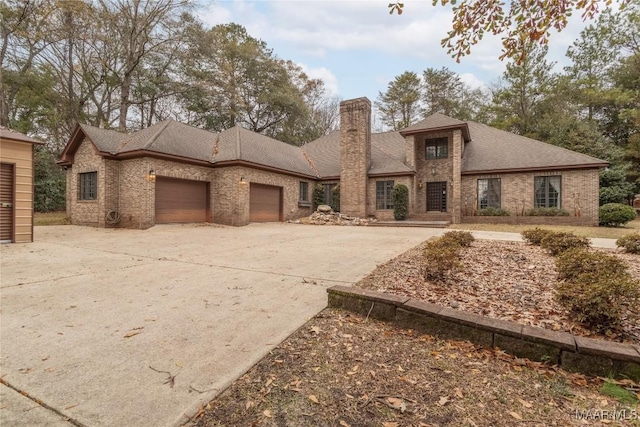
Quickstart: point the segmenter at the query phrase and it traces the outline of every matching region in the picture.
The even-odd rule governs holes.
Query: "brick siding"
[[[581,222],[593,225],[598,225],[599,187],[599,169],[583,169],[579,170],[550,171],[540,172],[513,173],[482,175],[466,175],[462,177],[462,215],[471,216],[477,207],[477,179],[501,178],[501,207],[510,212],[512,216],[519,215],[534,207],[534,176],[561,176],[561,207],[568,212],[570,216],[582,218]],[[555,221],[552,217],[548,221]]]
[[[340,149],[341,177],[340,196],[341,212],[348,216],[367,217],[367,186],[368,178],[367,174],[370,166],[370,155],[371,145],[370,140],[371,118],[371,103],[366,97],[353,100],[340,102]]]

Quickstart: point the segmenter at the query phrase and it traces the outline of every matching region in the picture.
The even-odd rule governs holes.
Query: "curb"
[[[341,308],[380,320],[393,322],[402,327],[416,330],[444,338],[466,340],[485,347],[497,347],[510,354],[532,360],[550,362],[570,371],[596,376],[620,378],[629,378],[635,381],[640,381],[640,345],[633,345],[576,336],[566,332],[560,332],[487,317],[409,298],[347,286],[337,285],[328,289],[328,306],[336,308]]]

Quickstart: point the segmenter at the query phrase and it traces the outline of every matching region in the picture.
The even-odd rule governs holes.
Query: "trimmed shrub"
[[[462,247],[469,247],[475,239],[471,232],[465,231],[449,231],[444,234],[441,239],[452,242]]]
[[[609,203],[600,207],[599,212],[599,221],[600,225],[612,227],[617,227],[637,218],[637,214],[634,208],[628,205],[617,203]]]
[[[582,323],[599,332],[618,328],[622,319],[625,308],[631,310],[631,316],[637,316],[640,299],[640,283],[631,279],[628,274],[604,274],[599,272],[594,274],[588,273],[579,274],[576,279],[561,281],[556,287],[556,299],[578,322]]]
[[[340,184],[337,184],[332,190],[332,196],[331,205],[332,209],[336,212],[340,212]]]
[[[392,191],[392,196],[394,207],[394,220],[405,220],[407,216],[408,211],[409,195],[409,191],[407,186],[403,184],[396,184]]]
[[[568,212],[562,209],[556,208],[534,208],[526,211],[525,214],[527,216],[569,216]]]
[[[582,275],[588,275],[593,278],[604,279],[610,277],[629,277],[627,272],[628,266],[624,261],[614,256],[596,252],[591,252],[583,248],[574,248],[566,251],[558,256],[556,260],[556,268],[559,280],[578,281]]]
[[[570,249],[581,248],[589,248],[589,240],[583,237],[579,237],[572,233],[562,232],[551,232],[540,241],[540,246],[548,251],[551,255],[556,256]]]
[[[532,229],[527,229],[521,232],[523,239],[527,242],[534,245],[540,245],[542,240],[550,234],[554,233],[553,231],[536,227]]]
[[[442,280],[447,274],[460,268],[460,245],[451,239],[438,238],[433,240],[428,241],[425,247],[424,254],[426,263],[425,270],[425,278],[432,280]]]
[[[635,254],[640,254],[640,232],[637,233],[629,234],[623,237],[619,238],[616,242],[617,247],[624,248],[625,252]]]
[[[478,216],[510,216],[510,213],[502,208],[489,207],[482,209],[478,210],[477,215]]]
[[[314,187],[313,194],[314,209],[321,205],[326,204],[325,199],[325,190],[323,185],[322,184],[318,184]]]

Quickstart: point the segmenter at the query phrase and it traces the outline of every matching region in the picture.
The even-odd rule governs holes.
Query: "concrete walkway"
[[[35,244],[1,245],[1,283],[0,376],[6,385],[0,385],[0,425],[65,425],[65,417],[78,426],[161,426],[181,424],[294,331],[326,306],[326,288],[337,284],[353,284],[381,264],[443,230],[312,226],[288,224],[256,224],[240,228],[193,225],[158,226],[148,230],[108,230],[74,226],[36,227]]]

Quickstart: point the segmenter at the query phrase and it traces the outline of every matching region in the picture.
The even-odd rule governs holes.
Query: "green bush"
[[[582,275],[588,275],[592,278],[605,279],[609,277],[628,277],[627,271],[628,267],[626,263],[619,258],[614,256],[596,252],[591,252],[583,248],[574,248],[566,251],[558,256],[556,260],[556,268],[559,280],[578,281]]]
[[[322,184],[318,184],[314,187],[313,194],[314,209],[321,205],[325,204],[325,190],[323,185]]]
[[[510,213],[502,208],[488,207],[489,208],[479,209],[477,213],[478,216],[510,216]]]
[[[407,186],[403,184],[396,184],[392,190],[392,194],[394,214],[394,220],[405,220],[407,216],[408,212],[409,196],[409,191]]]
[[[568,212],[562,209],[556,208],[545,208],[539,207],[541,208],[535,208],[527,210],[525,213],[526,216],[569,216]]]
[[[619,328],[625,308],[631,310],[630,314],[635,318],[638,314],[638,307],[640,303],[640,283],[630,278],[628,274],[604,274],[599,272],[594,274],[590,273],[579,274],[576,279],[561,281],[556,287],[555,297],[559,304],[565,308],[577,321],[586,325],[598,332]]]
[[[599,212],[599,224],[605,226],[617,227],[635,219],[637,214],[634,208],[628,205],[617,203],[609,203],[600,207]]]
[[[625,252],[635,254],[640,254],[640,232],[637,233],[629,234],[623,237],[619,238],[616,242],[617,247],[625,249]]]
[[[462,247],[469,247],[475,239],[471,232],[465,231],[449,231],[444,234],[441,239],[452,242]]]
[[[553,231],[536,227],[532,229],[527,229],[521,232],[523,239],[527,242],[534,245],[540,245],[542,240],[550,234],[554,233]]]
[[[572,233],[564,232],[551,232],[540,241],[540,246],[548,251],[551,255],[556,256],[570,249],[581,248],[589,248],[589,240],[583,237],[579,237]]]
[[[460,268],[460,252],[461,246],[451,239],[438,238],[427,242],[424,252],[426,265],[425,270],[425,278],[432,280],[442,280],[447,274]]]
[[[332,200],[330,205],[335,212],[340,212],[340,184],[337,184],[332,190]]]

